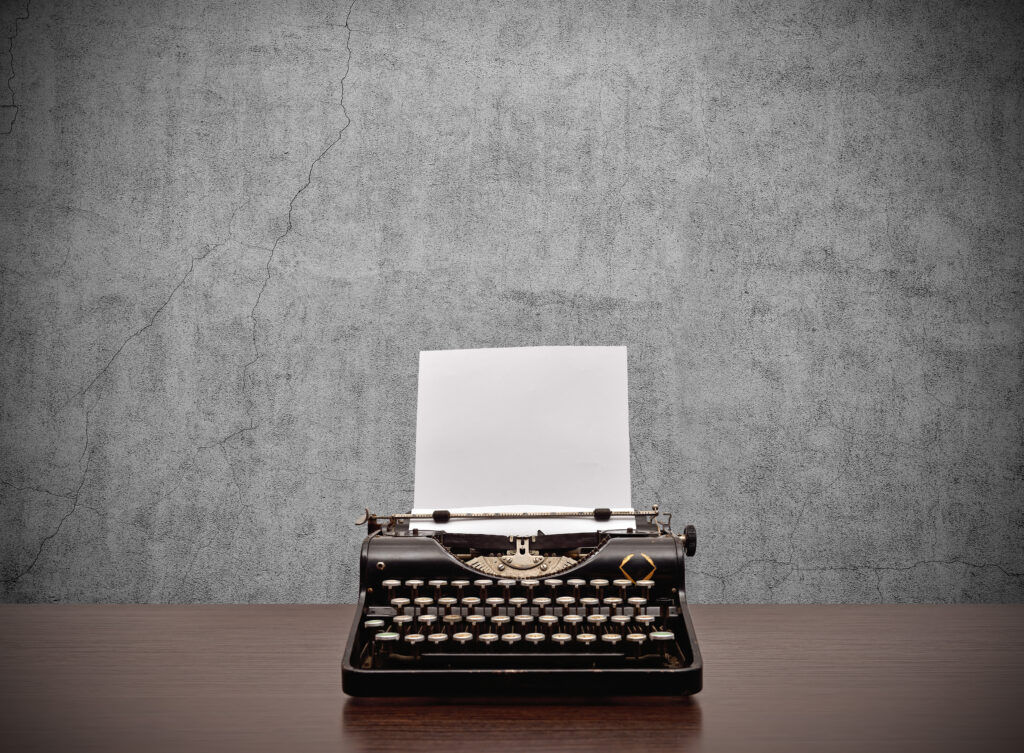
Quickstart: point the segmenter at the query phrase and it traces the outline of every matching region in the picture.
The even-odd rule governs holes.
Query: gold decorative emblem
[[[636,553],[631,553],[624,558],[620,564],[619,568],[623,575],[634,584],[639,580],[650,580],[657,569],[652,559],[646,553],[640,552],[639,557],[643,558],[650,567],[650,571],[642,577],[636,579],[627,569],[627,565],[632,561],[634,562],[634,566],[630,568],[634,573],[638,572],[637,568],[647,568],[639,559],[634,560]]]

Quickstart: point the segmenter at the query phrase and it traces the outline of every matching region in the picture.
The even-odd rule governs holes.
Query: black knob
[[[696,528],[692,525],[685,525],[683,533],[685,540],[685,552],[687,556],[694,556],[696,550],[697,540]]]

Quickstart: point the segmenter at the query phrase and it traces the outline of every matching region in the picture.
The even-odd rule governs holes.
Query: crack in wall
[[[260,351],[258,340],[259,322],[257,316],[257,311],[272,276],[272,267],[278,247],[291,233],[294,227],[293,215],[296,202],[312,183],[314,169],[342,139],[352,121],[348,114],[344,101],[346,80],[351,68],[351,28],[349,24],[351,15],[357,0],[352,0],[345,18],[343,26],[346,30],[346,48],[347,56],[345,70],[340,80],[341,95],[339,103],[346,122],[336,136],[319,154],[310,164],[305,182],[293,195],[288,206],[285,229],[273,242],[267,255],[264,278],[250,312],[253,358],[242,367],[241,386],[243,394],[247,394],[247,385],[249,381],[249,370],[264,357],[264,353]],[[247,408],[252,422],[252,408]]]
[[[7,110],[13,109],[13,115],[10,125],[6,131],[0,132],[0,135],[10,135],[13,131],[14,126],[21,107],[16,103],[15,91],[12,83],[15,77],[15,73],[14,54],[13,50],[15,41],[20,31],[20,22],[29,20],[30,14],[30,8],[31,0],[26,0],[24,11],[26,15],[16,17],[14,24],[14,33],[8,36],[8,53],[10,61],[10,72],[7,82],[7,87],[9,91],[11,104],[2,106],[2,109]]]

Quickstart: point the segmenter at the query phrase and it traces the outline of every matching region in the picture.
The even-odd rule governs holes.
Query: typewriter
[[[696,553],[696,531],[692,525],[675,535],[654,505],[653,510],[596,510],[564,513],[456,513],[438,509],[429,514],[364,515],[358,522],[369,530],[361,552],[359,602],[342,665],[343,691],[352,696],[487,695],[686,695],[701,690],[702,661],[686,602],[684,557]],[[442,528],[455,518],[582,517],[623,524],[596,531],[512,536],[447,532]],[[416,521],[430,521],[432,530],[418,530]]]

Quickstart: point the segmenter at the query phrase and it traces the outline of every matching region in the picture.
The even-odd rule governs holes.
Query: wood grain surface
[[[666,751],[913,751],[1023,750],[1024,606],[984,605],[928,606],[694,606],[692,611],[705,662],[705,690],[693,698],[351,699],[341,693],[339,663],[353,611],[351,606],[126,606],[0,605],[0,745],[4,750],[269,751],[498,751]]]

